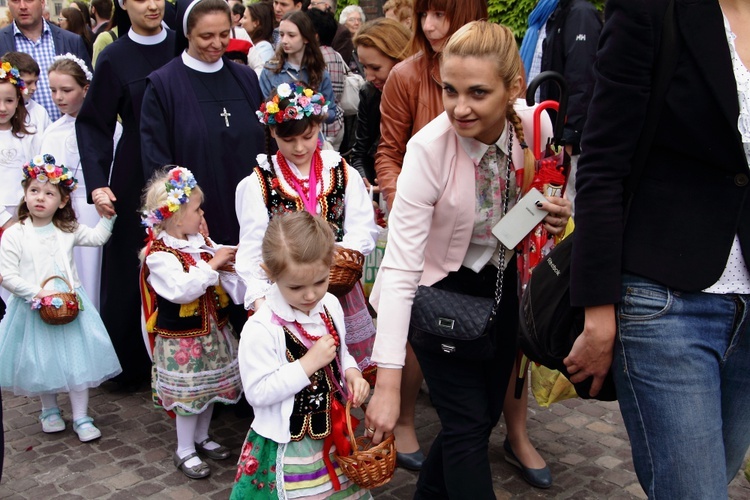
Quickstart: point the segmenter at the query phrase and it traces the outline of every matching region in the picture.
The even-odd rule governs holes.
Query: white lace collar
[[[156,237],[160,239],[168,246],[175,249],[191,252],[198,252],[202,250],[205,245],[205,241],[202,235],[196,234],[188,235],[186,240],[177,238],[170,235],[167,232],[163,231]]]
[[[324,170],[329,170],[336,167],[341,161],[341,156],[336,150],[321,150],[321,158],[323,161]],[[259,167],[267,171],[271,171],[271,167],[268,162],[268,156],[265,154],[258,154],[256,157],[256,161]],[[287,161],[294,174],[303,177],[294,163],[290,161]],[[278,168],[275,155],[272,155],[272,160],[275,168]]]

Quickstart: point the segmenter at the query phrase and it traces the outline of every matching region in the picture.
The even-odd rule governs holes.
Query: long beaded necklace
[[[339,336],[326,310],[325,313],[319,313],[326,327],[327,332],[334,338],[334,342],[335,346],[339,346],[340,342]],[[316,337],[310,334],[299,322],[295,320],[292,324],[293,324],[300,334],[309,340],[313,342],[317,341],[322,337]]]
[[[320,183],[320,193],[323,193],[323,164],[320,151],[317,147],[313,155],[313,163],[308,180],[300,179],[293,173],[282,153],[278,151],[276,156],[280,171],[285,180],[293,186],[299,195],[306,210],[313,215],[317,215],[318,187]]]

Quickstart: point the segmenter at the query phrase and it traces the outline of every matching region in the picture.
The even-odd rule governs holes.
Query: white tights
[[[70,391],[69,394],[72,410],[72,419],[75,421],[88,415],[87,409],[89,397],[88,389],[84,389],[79,391]],[[58,407],[57,398],[57,394],[43,394],[40,396],[42,405],[42,411],[49,409]]]
[[[200,443],[209,438],[208,432],[214,407],[213,402],[200,414],[187,416],[177,415],[176,418],[177,443],[177,454],[182,458],[192,453],[196,453],[195,443]],[[190,467],[198,465],[201,461],[195,457],[186,462],[186,465]],[[218,444],[211,442],[205,446],[209,449],[214,449],[218,447]]]

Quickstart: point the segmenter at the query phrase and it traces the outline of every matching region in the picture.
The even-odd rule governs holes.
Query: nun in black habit
[[[255,72],[249,67],[231,62],[224,55],[230,38],[231,12],[225,0],[196,0],[189,5],[183,20],[183,28],[188,40],[188,48],[178,57],[150,75],[142,107],[141,134],[144,175],[148,178],[165,164],[175,164],[188,168],[193,172],[205,195],[204,207],[207,224],[212,240],[222,244],[238,244],[239,226],[234,207],[234,195],[237,184],[252,172],[258,154],[265,153],[265,133],[255,114],[260,106],[262,96]]]
[[[112,236],[103,249],[101,296],[101,315],[124,371],[115,380],[123,389],[134,390],[150,379],[151,362],[141,338],[138,252],[143,245],[144,231],[138,214],[141,193],[145,183],[141,161],[141,144],[140,133],[141,105],[148,75],[172,59],[175,53],[175,33],[162,26],[166,0],[143,2],[118,0],[115,15],[122,17],[117,26],[130,26],[130,30],[120,29],[121,36],[103,50],[99,57],[88,93],[76,121],[76,132],[89,203],[95,202],[100,214],[117,212],[118,216]],[[113,157],[113,135],[118,114],[122,121],[123,133]]]

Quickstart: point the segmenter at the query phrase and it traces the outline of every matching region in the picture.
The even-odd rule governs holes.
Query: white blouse
[[[251,309],[256,299],[264,297],[271,284],[260,265],[262,261],[261,249],[262,241],[270,220],[259,180],[254,172],[239,183],[236,190],[235,206],[240,226],[240,241],[236,258],[236,271],[247,286],[244,303],[246,309]],[[374,223],[374,212],[371,200],[360,175],[351,166],[346,165],[348,178],[344,200],[345,208],[343,241],[336,244],[345,248],[354,249],[367,256],[374,249],[380,228]],[[330,172],[342,159],[337,152],[331,150],[321,151],[323,163],[323,191],[330,189]],[[291,196],[298,196],[293,186],[284,179],[273,155],[273,167],[279,180],[280,189]],[[266,170],[270,169],[266,155],[262,154],[257,157],[258,166]],[[288,161],[291,170],[297,177],[304,178],[292,162]],[[322,210],[318,204],[318,214]]]
[[[743,64],[736,50],[735,43],[736,36],[732,31],[727,18],[724,16],[725,31],[730,51],[737,88],[740,112],[738,122],[738,129],[742,137],[743,146],[750,165],[750,72]],[[718,281],[703,292],[724,294],[733,293],[746,294],[750,293],[750,274],[742,253],[739,238],[736,234],[733,243],[725,269]]]

